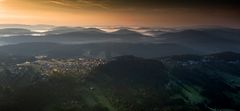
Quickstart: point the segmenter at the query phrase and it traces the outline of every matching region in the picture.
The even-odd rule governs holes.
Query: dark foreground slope
[[[110,60],[92,59],[45,59],[36,61],[29,59],[31,63],[27,62],[23,64],[19,64],[27,58],[15,58],[16,63],[10,62],[6,62],[2,63],[0,73],[0,110],[3,111],[88,111],[204,111],[227,110],[239,111],[240,100],[240,55],[235,53],[227,52],[225,53],[202,56],[191,55],[175,56],[153,59],[146,59],[129,56],[125,56],[114,58]]]

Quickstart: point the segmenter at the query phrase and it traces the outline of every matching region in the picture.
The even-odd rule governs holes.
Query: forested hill
[[[164,57],[152,59],[147,59],[130,56],[123,56],[105,60],[101,59],[81,58],[43,58],[39,59],[19,57],[11,57],[3,59],[0,66],[0,111],[77,111],[81,110],[88,111],[173,111],[186,111],[188,110],[195,111],[231,110],[235,111],[239,110],[240,101],[239,97],[240,85],[240,54],[229,52],[222,53],[203,56],[195,55],[188,55]]]

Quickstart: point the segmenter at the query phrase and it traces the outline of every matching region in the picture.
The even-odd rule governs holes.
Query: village
[[[73,58],[69,59],[63,58],[54,58],[56,59],[44,57],[40,58],[36,57],[36,60],[32,62],[27,61],[23,63],[15,65],[17,66],[17,69],[15,70],[23,70],[29,67],[31,67],[39,70],[42,74],[46,75],[50,75],[55,73],[59,73],[66,74],[70,73],[85,74],[92,70],[92,69],[104,64],[105,64],[105,61],[102,59],[83,58]]]

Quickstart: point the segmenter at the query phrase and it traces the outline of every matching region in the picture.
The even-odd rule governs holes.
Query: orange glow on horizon
[[[238,21],[240,18],[235,12],[229,11],[222,13],[222,11],[218,12],[214,10],[206,10],[210,13],[206,13],[206,11],[198,10],[191,10],[171,8],[162,8],[154,10],[148,10],[144,9],[134,10],[130,9],[122,10],[117,10],[96,4],[84,4],[76,7],[75,5],[58,3],[57,0],[51,0],[47,3],[43,2],[34,2],[31,0],[0,0],[0,24],[39,24],[62,25],[78,26],[95,25],[115,25],[128,26],[132,25],[137,26],[175,26],[198,25],[221,25],[238,26],[240,25]],[[94,6],[98,8],[89,9]]]

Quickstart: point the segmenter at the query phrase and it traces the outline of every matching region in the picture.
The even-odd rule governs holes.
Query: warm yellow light
[[[98,1],[96,0],[0,0],[0,24],[42,24],[65,25],[98,25],[96,26],[105,25],[111,25],[126,26],[130,25],[141,26],[174,26],[197,25],[219,25],[219,24],[232,26],[235,25],[239,26],[239,13],[237,13],[237,10],[230,9],[226,10],[218,9],[214,10],[204,9],[191,8],[191,10],[184,8],[162,8],[151,10],[147,8],[142,7],[137,9],[131,8],[123,9],[116,6],[106,5],[102,5],[97,2],[89,2],[92,1]],[[212,11],[211,13],[208,11]]]
[[[5,0],[0,0],[0,19],[3,15],[4,17],[4,10],[2,5],[1,2]]]

